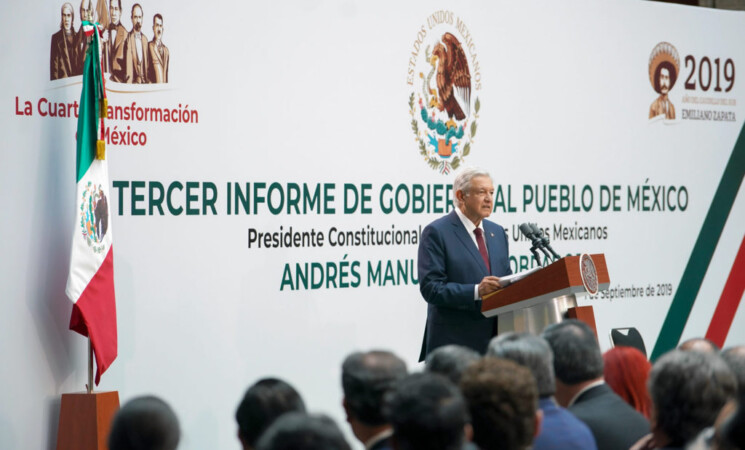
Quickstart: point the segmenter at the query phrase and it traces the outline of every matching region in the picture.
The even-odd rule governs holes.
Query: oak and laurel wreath
[[[416,117],[416,112],[414,99],[416,94],[412,91],[408,103],[412,117],[411,126],[419,146],[420,153],[425,159],[430,167],[435,171],[448,162],[441,162],[434,156],[430,156],[426,149],[426,146],[419,134],[419,129]],[[463,148],[461,157],[456,156],[450,163],[450,165],[454,171],[458,168],[465,157],[469,155],[470,151],[471,141],[475,135],[478,127],[477,123],[478,115],[480,108],[480,101],[477,96],[474,107],[475,111],[473,116],[474,120],[471,124],[469,142],[467,142]]]

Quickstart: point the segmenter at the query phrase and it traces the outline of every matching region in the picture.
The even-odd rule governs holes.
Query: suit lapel
[[[460,240],[462,245],[469,253],[473,258],[483,274],[487,274],[488,275],[486,266],[481,255],[475,245],[468,232],[461,221],[460,218],[454,210],[450,216],[450,220],[453,227],[455,236]]]

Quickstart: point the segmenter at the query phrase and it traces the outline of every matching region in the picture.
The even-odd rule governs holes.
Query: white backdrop
[[[139,87],[108,82],[110,106],[197,110],[193,123],[107,120],[112,131],[146,135],[146,145],[108,145],[109,172],[112,185],[111,198],[120,353],[97,389],[119,391],[122,402],[145,393],[160,395],[174,407],[182,423],[184,449],[239,448],[232,415],[245,388],[262,376],[280,376],[298,387],[310,409],[333,415],[344,429],[339,372],[342,359],[354,349],[390,348],[416,369],[427,308],[410,273],[405,280],[370,279],[369,266],[416,265],[416,243],[378,246],[330,246],[328,230],[416,230],[442,214],[416,212],[413,206],[386,214],[379,198],[385,187],[450,185],[454,176],[429,168],[411,128],[409,96],[420,96],[427,66],[423,50],[446,31],[471,44],[468,60],[480,109],[466,124],[479,123],[464,164],[487,167],[506,198],[491,218],[507,228],[515,264],[529,255],[527,242],[513,239],[517,224],[530,220],[550,230],[554,247],[562,254],[605,252],[613,288],[650,287],[662,296],[582,300],[594,306],[602,347],[607,348],[610,327],[637,326],[651,352],[741,129],[745,115],[743,82],[725,71],[725,60],[745,71],[745,14],[631,1],[429,2],[377,2],[333,1],[178,3],[144,0],[144,33],[152,39],[152,14],[162,13],[170,61],[168,84]],[[50,36],[59,29],[59,2],[3,2],[2,37],[0,180],[1,219],[0,294],[7,308],[0,318],[3,363],[0,372],[0,448],[54,448],[61,393],[82,390],[86,379],[86,340],[67,329],[71,304],[64,294],[74,213],[75,118],[43,116],[50,103],[75,102],[80,94],[80,77],[49,81]],[[745,205],[740,187],[682,337],[704,336],[743,237]],[[265,202],[249,213],[227,214],[228,183],[235,196],[234,186],[259,183],[330,188],[332,212],[271,212]],[[648,120],[649,105],[657,98],[647,75],[650,52],[660,42],[670,42],[680,55],[680,74],[669,95],[677,111],[676,120]],[[174,182],[199,182],[195,206],[201,209],[202,185],[215,183],[217,214],[170,214],[148,214],[149,187],[160,182],[166,190]],[[282,280],[285,271],[317,263],[340,270],[343,262],[358,263],[359,286],[294,290]],[[276,233],[280,228],[324,233],[324,247],[248,248],[249,229]],[[642,193],[686,191],[684,210],[643,210],[642,203],[630,204],[629,193]],[[688,54],[698,62],[719,58],[721,92],[701,89],[700,72],[685,65]],[[370,184],[369,212],[344,213],[344,186]],[[576,200],[585,186],[594,194],[592,208],[561,211],[560,186],[576,190]],[[558,227],[602,227],[604,239],[558,239]],[[523,195],[554,186],[556,211],[540,210]],[[601,186],[619,186],[618,210],[601,211]],[[725,344],[743,343],[745,319],[739,307]],[[427,31],[415,59],[412,85],[406,81],[419,30]],[[714,111],[727,120],[691,120],[697,111]],[[131,3],[123,2],[123,25],[129,30]],[[176,189],[172,202],[185,208],[186,192]],[[452,18],[454,23],[435,23],[432,16]]]

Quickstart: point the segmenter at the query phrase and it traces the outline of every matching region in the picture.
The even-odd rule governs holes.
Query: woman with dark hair
[[[648,419],[650,418],[651,401],[647,388],[647,379],[652,365],[641,352],[634,347],[618,346],[606,352],[603,356],[605,381],[612,389],[618,395],[634,408]]]

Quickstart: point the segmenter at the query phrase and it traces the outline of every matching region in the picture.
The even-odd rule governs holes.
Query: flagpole
[[[93,352],[92,343],[90,337],[88,339],[89,348],[88,357],[88,376],[87,393],[92,395],[93,391]]]

